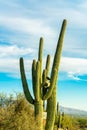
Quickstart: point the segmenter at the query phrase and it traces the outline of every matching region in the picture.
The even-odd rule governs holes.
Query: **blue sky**
[[[38,0],[37,1],[33,0],[10,0],[6,1],[4,0],[0,0],[0,92],[11,93],[18,92],[22,92],[22,87],[20,78],[19,67],[19,59],[22,55],[23,56],[25,60],[25,65],[27,77],[30,88],[31,92],[32,91],[31,78],[31,67],[32,61],[35,57],[37,60],[37,54],[39,43],[39,39],[41,36],[44,37],[44,48],[43,65],[44,63],[45,65],[46,56],[49,52],[50,53],[52,58],[55,51],[56,45],[57,43],[60,30],[63,19],[67,19],[68,23],[64,41],[63,51],[60,65],[59,78],[57,92],[57,99],[60,103],[62,105],[66,107],[71,107],[80,109],[85,110],[87,110],[87,74],[87,4],[86,0],[77,0],[73,1],[65,0],[58,1],[58,0],[53,1],[47,0],[42,1]],[[44,65],[43,66],[44,69]]]

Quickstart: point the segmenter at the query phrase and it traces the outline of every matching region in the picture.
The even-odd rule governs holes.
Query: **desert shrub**
[[[16,98],[14,98],[16,99],[12,101],[12,100],[9,101],[9,100],[10,98],[5,99],[8,100],[9,102],[9,105],[4,102],[4,105],[1,105],[0,108],[0,130],[38,130],[39,128],[37,126],[37,122],[34,117],[34,111],[32,105],[29,104],[25,99],[23,95],[19,94],[18,94]]]
[[[86,127],[87,129],[87,119],[85,118],[78,118],[78,120],[80,128],[85,128]]]

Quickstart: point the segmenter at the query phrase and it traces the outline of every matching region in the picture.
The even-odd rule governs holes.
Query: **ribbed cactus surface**
[[[28,85],[25,73],[24,66],[23,58],[20,58],[20,71],[22,83],[25,96],[28,102],[34,105],[35,113],[35,117],[39,119],[38,122],[39,130],[43,130],[43,104],[46,99],[47,103],[47,117],[45,130],[53,130],[54,122],[55,118],[56,102],[56,86],[58,74],[60,61],[62,50],[64,35],[66,27],[66,20],[64,20],[62,26],[59,38],[57,45],[56,51],[55,54],[52,68],[50,77],[47,75],[49,75],[50,65],[50,55],[47,56],[46,65],[44,70],[42,70],[42,66],[43,46],[43,38],[40,38],[40,41],[38,55],[38,60],[35,60],[34,58],[32,65],[32,85],[34,96],[34,100],[33,97],[31,95]]]

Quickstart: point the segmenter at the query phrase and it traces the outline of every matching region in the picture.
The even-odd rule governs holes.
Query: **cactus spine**
[[[46,126],[45,130],[53,130],[54,123],[55,117],[56,100],[56,88],[57,78],[59,67],[60,60],[62,49],[63,40],[66,26],[66,20],[64,20],[62,26],[61,32],[59,37],[58,44],[56,49],[56,53],[55,53],[53,65],[49,82],[49,85],[48,82],[48,78],[47,78],[49,73],[50,63],[50,55],[47,56],[47,60],[45,69],[44,69],[42,73],[42,63],[43,47],[43,38],[40,38],[40,42],[38,56],[38,60],[39,61],[33,60],[32,67],[32,84],[33,86],[34,100],[30,93],[28,86],[28,84],[26,78],[24,67],[23,58],[20,58],[20,70],[22,83],[25,96],[28,101],[29,102],[34,105],[35,110],[35,114],[36,120],[38,116],[39,117],[38,124],[40,130],[43,130],[43,103],[46,99],[47,101],[47,115]]]

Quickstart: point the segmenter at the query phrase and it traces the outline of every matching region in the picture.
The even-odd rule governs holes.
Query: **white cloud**
[[[9,57],[16,56],[14,57],[18,56],[21,56],[31,54],[36,50],[34,50],[31,48],[18,47],[17,45],[3,45],[5,46],[0,45],[0,51],[1,55],[0,53],[0,58],[2,58],[6,57],[4,58]]]
[[[65,72],[67,73],[69,78],[71,78],[75,80],[81,80],[78,76],[87,74],[87,59],[79,58],[74,58],[66,57],[62,57],[60,67],[60,71]]]
[[[74,75],[74,73],[69,72],[68,75],[69,78],[76,80],[80,80],[80,78],[76,75]]]
[[[62,57],[61,62],[61,66],[60,64],[61,70],[61,71],[70,72],[81,74],[86,74],[87,72],[87,59],[79,58],[74,58],[66,57]]]
[[[29,33],[33,35],[39,35],[40,37],[41,34],[46,35],[53,35],[54,34],[53,30],[42,21],[43,20],[37,19],[24,18],[20,17],[21,18],[17,17],[9,17],[0,15],[0,25],[1,25],[10,29],[11,30],[20,31],[18,32],[28,33],[29,35]]]
[[[16,58],[12,59],[14,58],[3,58],[5,59],[0,58],[0,72],[4,72],[7,73],[8,76],[13,77],[20,78],[20,72],[19,63],[19,59],[14,59]],[[31,72],[31,68],[32,62],[31,60],[24,60],[24,63],[27,76],[29,79],[31,77],[31,73],[29,72]]]
[[[79,77],[79,76],[87,74],[87,60],[85,59],[80,58],[76,58],[62,57],[60,67],[60,72],[64,72],[67,73],[68,77],[75,80],[81,80]],[[0,72],[5,72],[9,74],[10,76],[15,77],[19,77],[19,59],[17,58],[0,58]],[[27,78],[31,78],[31,72],[32,60],[26,59],[24,59],[26,74],[27,74]],[[44,67],[45,65],[45,58],[43,61]],[[82,80],[86,81],[85,79]]]
[[[0,54],[1,52],[0,57],[0,72],[4,72],[7,73],[8,76],[13,77],[19,78],[20,77],[19,70],[20,70],[19,65],[19,59],[21,56],[24,57],[26,56],[27,57],[23,59],[26,59],[24,60],[25,64],[25,67],[27,75],[28,75],[28,71],[29,73],[29,79],[30,77],[31,66],[32,60],[31,62],[30,57],[28,60],[28,56],[32,55],[34,53],[35,55],[35,50],[30,48],[25,48],[19,47],[15,45],[9,45],[11,46],[6,45],[2,46],[4,45],[1,46],[0,44]]]

